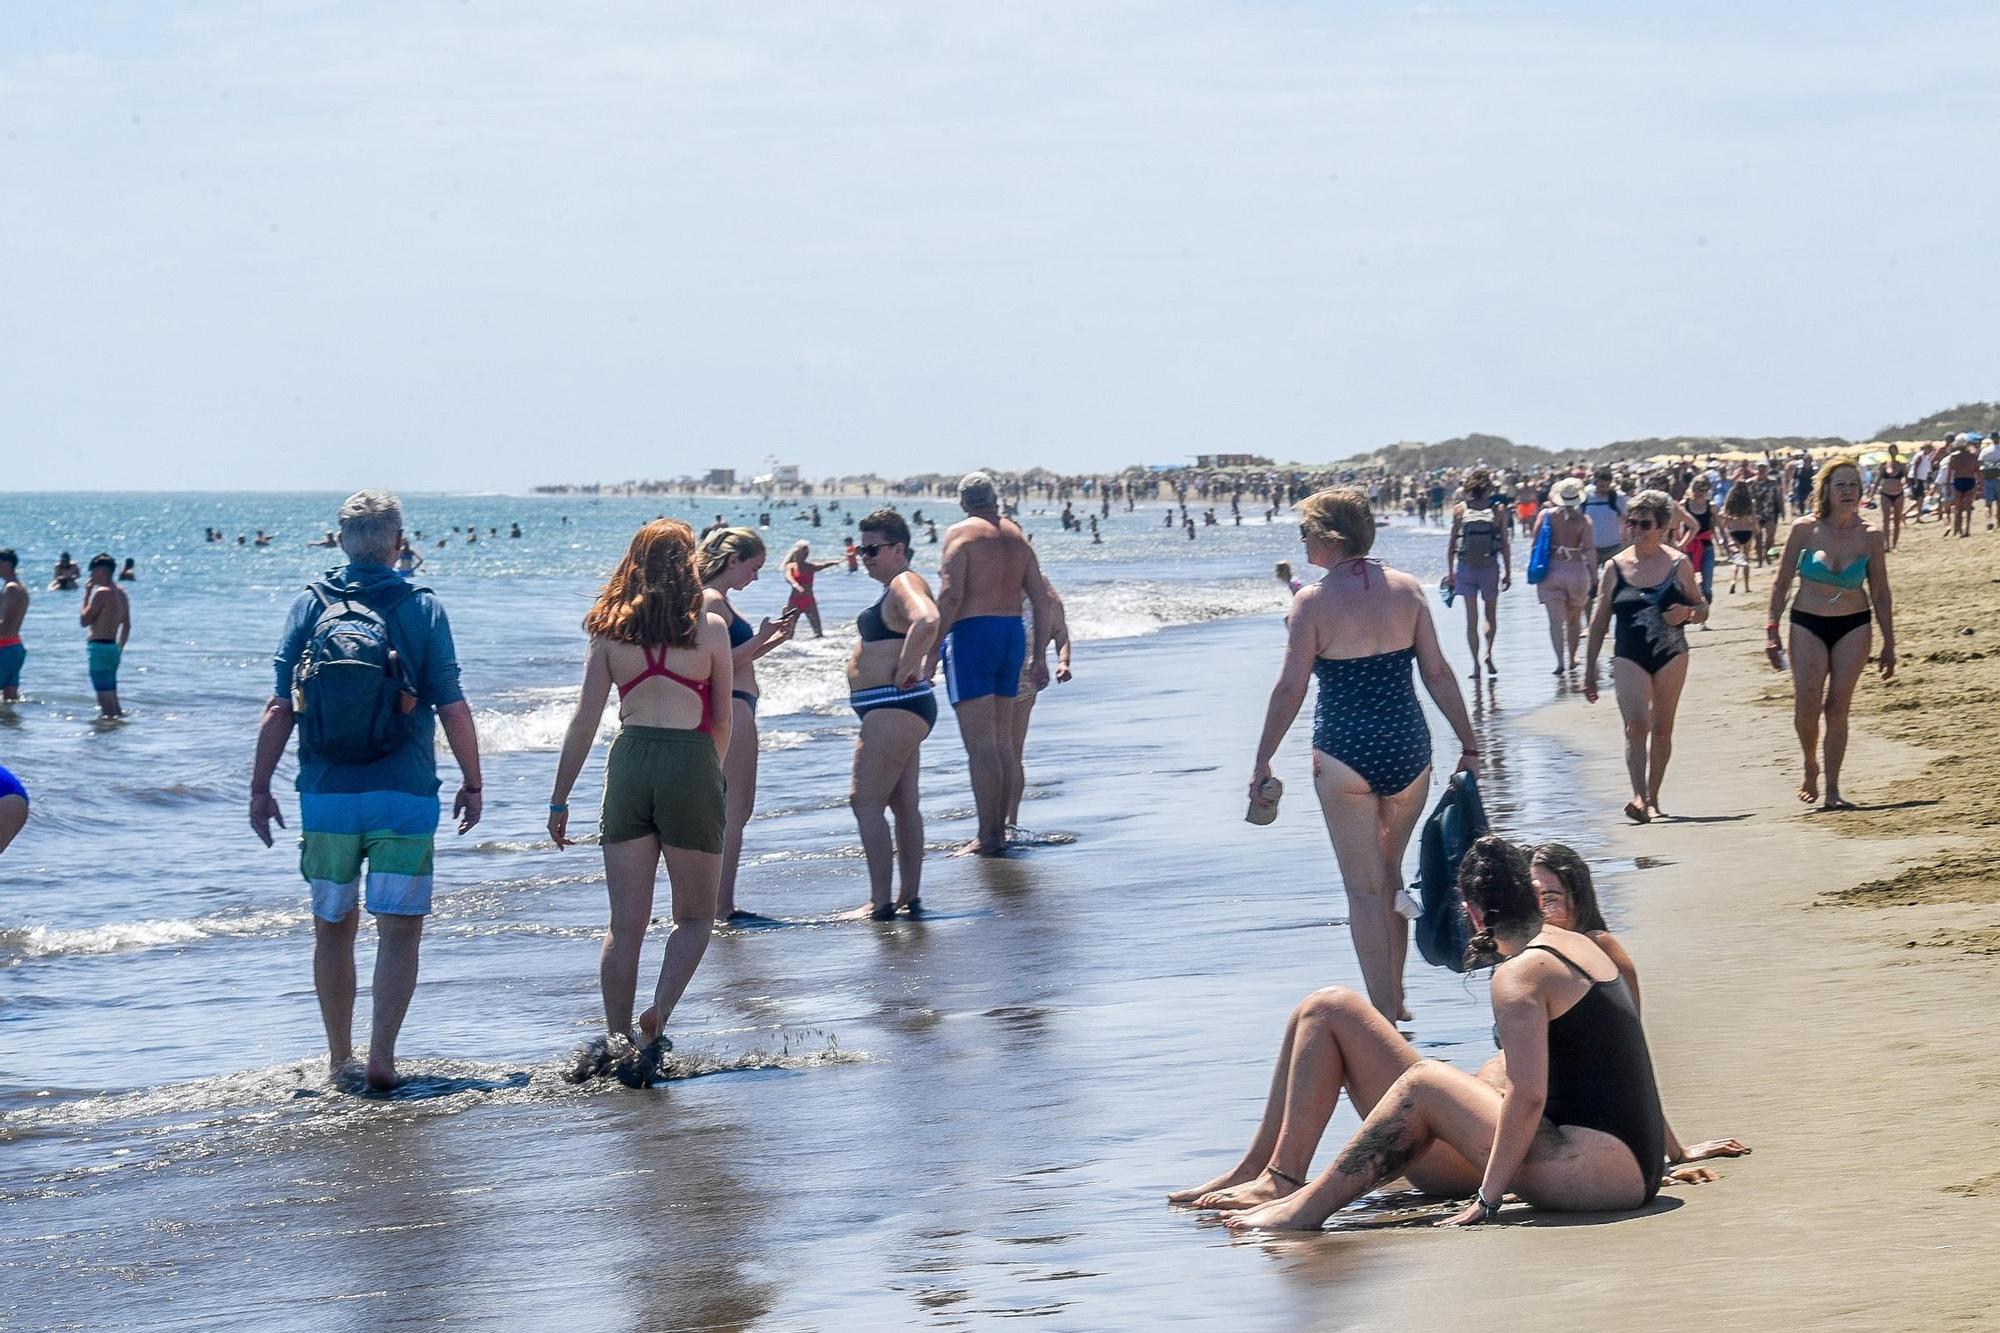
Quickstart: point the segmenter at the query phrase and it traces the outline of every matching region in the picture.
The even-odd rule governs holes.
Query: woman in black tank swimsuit
[[[1488,835],[1466,852],[1458,880],[1477,934],[1469,962],[1503,961],[1491,983],[1497,1032],[1508,1055],[1512,1084],[1505,1094],[1448,1064],[1421,1059],[1349,993],[1321,991],[1302,1005],[1287,1036],[1267,1113],[1268,1136],[1262,1129],[1231,1184],[1182,1200],[1227,1211],[1231,1229],[1311,1230],[1360,1196],[1403,1174],[1426,1193],[1474,1193],[1474,1201],[1445,1225],[1474,1225],[1492,1219],[1509,1190],[1539,1209],[1619,1212],[1641,1207],[1658,1193],[1665,1150],[1664,1122],[1639,1017],[1615,965],[1588,937],[1545,925],[1524,851]],[[1302,1178],[1343,1085],[1367,1116],[1359,1131],[1328,1168],[1308,1182]],[[1332,1040],[1301,1039],[1300,1025],[1310,1025]]]

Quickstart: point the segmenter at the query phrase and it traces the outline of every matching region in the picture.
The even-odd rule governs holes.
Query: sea
[[[23,702],[0,712],[0,760],[33,790],[33,819],[0,861],[0,1323],[22,1329],[501,1327],[624,1329],[965,1327],[1022,1318],[1049,1328],[1308,1327],[1349,1317],[1374,1236],[1363,1223],[1277,1254],[1161,1202],[1234,1161],[1255,1122],[1288,1008],[1316,986],[1358,983],[1338,876],[1310,787],[1308,702],[1276,768],[1291,789],[1269,829],[1242,820],[1247,773],[1283,645],[1281,559],[1309,577],[1291,514],[1179,530],[1158,502],[1100,517],[1101,545],[1033,501],[1020,515],[1069,611],[1076,677],[1041,696],[1029,741],[1024,846],[1000,862],[945,855],[973,831],[962,748],[948,709],[923,750],[927,919],[883,924],[842,918],[868,894],[846,793],[856,729],[842,675],[855,619],[880,587],[839,564],[817,580],[825,624],[763,660],[758,811],[747,833],[738,900],[771,922],[719,931],[674,1021],[674,1077],[651,1091],[561,1082],[562,1057],[600,1023],[596,962],[607,906],[596,848],[553,849],[544,830],[547,794],[582,668],[584,610],[637,527],[655,516],[768,524],[769,572],[733,600],[752,621],[784,605],[778,558],[797,539],[831,559],[878,496],[783,505],[749,498],[474,494],[404,496],[407,523],[450,619],[485,758],[486,815],[467,835],[441,828],[421,979],[398,1049],[407,1087],[376,1098],[328,1082],[311,975],[312,929],[291,835],[266,850],[245,820],[252,746],[285,608],[336,554],[309,546],[333,526],[338,494],[97,494],[0,496],[0,545],[17,548],[31,589]],[[1485,799],[1503,832],[1577,840],[1618,794],[1578,792],[1562,747],[1513,723],[1545,705],[1577,709],[1578,725],[1616,725],[1608,700],[1592,713],[1552,666],[1543,612],[1520,586],[1504,598],[1499,676],[1467,690],[1490,756]],[[41,590],[60,552],[136,561],[121,722],[96,719],[74,593]],[[1409,1032],[1424,1052],[1473,1066],[1491,1052],[1484,987],[1411,955]],[[1381,530],[1375,554],[1435,580],[1444,534],[1399,516]],[[570,800],[585,828],[600,793],[602,744]],[[1441,640],[1466,675],[1462,613],[1437,603]],[[362,928],[357,1044],[366,1042],[372,933]],[[897,507],[948,525],[950,501],[903,497]],[[1458,747],[1432,711],[1440,774]],[[934,578],[937,552],[918,531],[915,565]],[[289,759],[276,787],[294,829]],[[1354,1124],[1343,1105],[1325,1151]]]

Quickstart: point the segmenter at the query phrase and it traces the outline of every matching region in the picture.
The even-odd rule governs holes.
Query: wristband
[[[549,804],[548,808],[551,813],[567,813],[570,807],[565,803],[552,803]]]
[[[1485,1220],[1490,1220],[1496,1216],[1500,1210],[1500,1204],[1489,1200],[1484,1194],[1483,1185],[1475,1192],[1475,1201],[1479,1207]]]
[[[484,788],[477,786],[471,786],[462,784],[460,789],[462,793],[476,795],[482,794]]]

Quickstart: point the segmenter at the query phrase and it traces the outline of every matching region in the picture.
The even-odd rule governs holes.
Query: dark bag
[[[1473,842],[1489,830],[1475,778],[1470,773],[1454,773],[1421,831],[1418,880],[1410,887],[1422,907],[1414,926],[1415,939],[1422,957],[1429,964],[1463,973],[1466,949],[1472,933],[1456,878],[1460,861]]]
[[[307,589],[319,599],[322,608],[310,631],[293,677],[293,707],[300,724],[301,744],[328,762],[360,766],[391,755],[409,736],[403,716],[415,707],[416,693],[393,639],[387,615],[416,589],[407,584],[373,593],[372,602],[342,593],[326,582],[316,582]]]

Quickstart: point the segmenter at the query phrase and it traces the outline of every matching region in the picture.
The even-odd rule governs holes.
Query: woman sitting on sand
[[[1574,849],[1562,843],[1548,842],[1533,848],[1529,868],[1547,925],[1586,934],[1615,965],[1629,992],[1635,1011],[1643,1011],[1636,965],[1619,940],[1608,929],[1595,896],[1593,880],[1587,862]],[[1751,1150],[1738,1139],[1715,1139],[1684,1148],[1663,1116],[1667,1163],[1671,1166],[1721,1157],[1737,1157]],[[1493,1056],[1479,1071],[1478,1077],[1504,1092],[1507,1086],[1507,1062],[1504,1052]]]
[[[1497,1035],[1513,1078],[1505,1093],[1449,1065],[1423,1059],[1378,1015],[1341,987],[1315,992],[1295,1010],[1280,1051],[1263,1124],[1240,1166],[1191,1200],[1199,1206],[1230,1210],[1231,1229],[1315,1230],[1336,1211],[1400,1175],[1424,1192],[1474,1200],[1442,1225],[1469,1226],[1491,1220],[1510,1190],[1535,1207],[1567,1211],[1624,1211],[1651,1202],[1661,1182],[1665,1128],[1638,1013],[1614,962],[1589,937],[1546,924],[1523,851],[1489,834],[1467,851],[1458,876],[1475,934],[1467,961],[1496,965],[1490,985]],[[1330,1166],[1308,1183],[1303,1177],[1343,1087],[1366,1119]]]
[[[1613,681],[1624,726],[1626,761],[1634,798],[1623,808],[1627,817],[1640,824],[1661,816],[1660,791],[1671,752],[1673,724],[1689,664],[1684,626],[1707,619],[1708,610],[1689,560],[1678,550],[1664,543],[1664,535],[1678,508],[1665,492],[1648,489],[1634,497],[1627,508],[1624,528],[1632,544],[1604,562],[1588,643],[1583,693],[1590,704],[1598,701],[1598,664],[1604,637],[1615,621]]]
[[[602,948],[600,979],[607,1034],[582,1048],[566,1076],[577,1083],[607,1070],[634,1088],[649,1085],[671,1043],[663,1031],[704,954],[712,933],[725,832],[725,796],[721,759],[730,746],[732,665],[727,627],[719,615],[704,611],[691,528],[675,519],[658,519],[641,528],[583,623],[590,637],[579,700],[565,738],[549,806],[548,830],[558,849],[567,845],[568,796],[598,733],[609,692],[617,685],[621,728],[606,763],[600,835],[610,906],[610,925]],[[634,1030],[631,1019],[640,955],[652,912],[657,870],[664,858],[671,886],[673,922],[651,1007]]]
[[[1775,669],[1783,667],[1777,628],[1795,572],[1799,590],[1791,606],[1789,643],[1794,691],[1794,724],[1803,754],[1804,776],[1796,794],[1802,803],[1820,801],[1824,809],[1854,809],[1840,792],[1840,775],[1847,744],[1849,708],[1869,655],[1872,622],[1879,616],[1882,637],[1877,669],[1886,681],[1896,668],[1891,598],[1883,534],[1867,527],[1860,514],[1863,484],[1858,462],[1844,454],[1828,461],[1818,474],[1812,514],[1793,523],[1774,581],[1767,626],[1767,649]],[[1824,798],[1817,753],[1824,720]]]
[[[726,625],[732,657],[731,726],[729,747],[723,763],[726,786],[726,825],[716,913],[720,920],[752,918],[756,915],[737,908],[735,886],[745,828],[754,810],[759,761],[756,716],[759,693],[754,664],[760,658],[790,638],[799,613],[791,610],[774,621],[766,617],[756,630],[732,607],[727,594],[743,589],[756,580],[766,558],[766,547],[756,531],[745,527],[713,528],[700,544],[697,562],[705,610],[721,617]]]
[[[1287,648],[1279,679],[1273,688],[1250,779],[1253,800],[1271,774],[1271,761],[1303,702],[1311,677],[1320,679],[1312,755],[1315,784],[1346,892],[1350,929],[1369,999],[1387,1017],[1407,1020],[1401,979],[1410,926],[1395,908],[1404,852],[1423,808],[1431,766],[1430,733],[1412,683],[1412,664],[1462,744],[1456,768],[1476,772],[1479,745],[1450,665],[1440,649],[1425,590],[1416,577],[1368,557],[1376,529],[1365,494],[1350,488],[1329,488],[1302,501],[1300,530],[1309,562],[1328,572],[1295,595],[1289,618]]]

